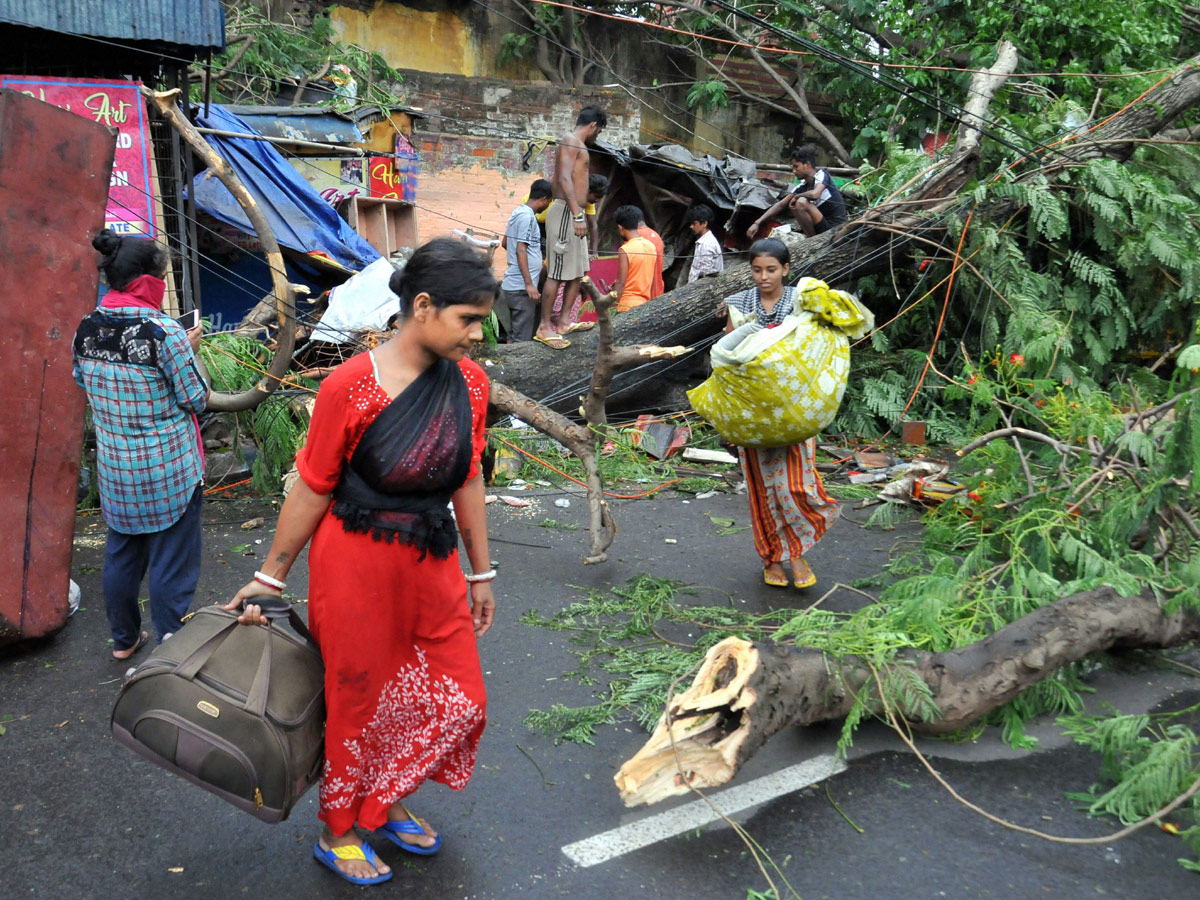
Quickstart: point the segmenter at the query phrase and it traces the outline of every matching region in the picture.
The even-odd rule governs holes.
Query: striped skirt
[[[820,477],[813,463],[815,438],[801,444],[778,448],[739,448],[739,457],[747,485],[756,550],[766,564],[797,558],[810,550],[837,518],[838,510],[837,502],[825,493]]]

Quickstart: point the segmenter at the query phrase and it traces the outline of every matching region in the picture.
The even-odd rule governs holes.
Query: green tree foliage
[[[726,108],[728,104],[727,88],[724,82],[716,78],[711,78],[696,82],[689,90],[687,97],[687,103],[689,108],[705,111]]]
[[[824,52],[804,59],[808,87],[831,95],[866,172],[849,190],[864,204],[901,201],[954,146],[932,156],[918,149],[926,133],[955,135],[972,71],[993,64],[1000,39],[1014,42],[1021,62],[989,104],[977,175],[952,205],[899,244],[888,271],[851,284],[884,325],[853,349],[853,377],[835,431],[877,437],[904,416],[927,421],[933,438],[958,442],[1011,425],[1040,434],[1042,441],[993,439],[967,457],[958,473],[970,492],[926,515],[921,547],[895,560],[876,584],[879,601],[847,617],[817,610],[751,619],[723,607],[684,606],[655,593],[663,586],[640,581],[613,595],[598,595],[538,624],[573,631],[584,663],[598,662],[608,682],[598,706],[538,712],[529,723],[578,740],[628,710],[644,723],[653,718],[668,687],[719,637],[771,638],[888,666],[904,651],[949,649],[970,644],[1056,598],[1106,584],[1125,594],[1151,592],[1168,608],[1200,608],[1200,512],[1194,474],[1200,463],[1200,190],[1200,151],[1186,140],[1143,139],[1121,158],[1063,164],[1056,149],[1085,141],[1092,126],[1127,109],[1198,50],[1197,32],[1177,0],[1067,0],[1016,4],[983,0],[781,2],[769,11],[747,4],[659,4],[659,20],[715,36],[735,26],[749,43]],[[1033,746],[1024,724],[1034,715],[1057,714],[1075,739],[1102,752],[1103,769],[1087,808],[1130,822],[1162,806],[1200,776],[1195,735],[1184,718],[1085,717],[1082,712],[1087,673],[1103,661],[1087,660],[1037,684],[977,727],[996,726],[1013,746]],[[898,670],[883,683],[889,702],[915,720],[937,714],[920,683]],[[866,713],[865,699],[846,721],[843,745]],[[830,58],[834,54],[868,64],[867,74]],[[1200,827],[1185,833],[1193,852],[1200,851]],[[1185,808],[1185,821],[1200,822],[1194,798]],[[1174,127],[1200,122],[1194,110]],[[794,44],[765,22],[797,35]]]
[[[826,59],[814,58],[812,81],[833,96],[836,108],[858,134],[853,150],[857,158],[878,154],[893,140],[913,147],[929,132],[954,130],[953,111],[965,101],[969,71],[991,65],[999,40],[1012,40],[1020,55],[1021,80],[989,112],[998,133],[1023,132],[1040,120],[1048,103],[1063,102],[1086,117],[1095,102],[1097,117],[1114,113],[1159,79],[1162,72],[1195,52],[1199,42],[1183,28],[1180,0],[1060,0],[1056,2],[999,2],[995,0],[936,0],[914,3],[897,0],[848,0],[836,3],[781,2],[792,22],[799,17],[815,29],[820,43],[840,47],[843,54],[882,67],[880,79],[867,79]],[[1128,79],[1110,77],[1144,72]]]
[[[273,21],[248,2],[234,2],[226,7],[226,49],[212,59],[212,68],[216,74],[216,98],[224,102],[270,104],[279,92],[286,94],[319,75],[344,88],[341,93],[332,93],[322,102],[334,108],[348,108],[364,104],[390,104],[396,102],[390,90],[404,78],[377,53],[343,43],[337,38],[328,14],[316,15],[310,25],[300,25],[293,21]],[[333,70],[336,65],[345,66],[354,82],[354,91],[345,89],[347,73]],[[192,100],[197,103],[203,96],[203,84],[193,83]]]
[[[273,395],[253,409],[233,414],[238,429],[256,445],[258,452],[252,464],[253,488],[267,494],[280,492],[283,476],[291,466],[307,432],[308,415],[294,406],[292,391]],[[258,381],[270,362],[270,352],[263,343],[253,338],[228,332],[218,332],[206,336],[200,348],[200,355],[209,373],[213,390],[234,393],[248,390]],[[295,378],[291,389],[299,389],[305,396],[315,392],[317,384],[310,379]],[[233,452],[239,452],[236,439]]]

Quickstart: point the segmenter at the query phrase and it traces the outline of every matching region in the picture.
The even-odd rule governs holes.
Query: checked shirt
[[[185,330],[167,315],[134,306],[95,310],[83,319],[74,339],[74,377],[86,391],[96,431],[99,485],[102,513],[110,528],[131,535],[165,530],[180,519],[204,473],[196,414],[204,409],[208,389],[199,372]]]

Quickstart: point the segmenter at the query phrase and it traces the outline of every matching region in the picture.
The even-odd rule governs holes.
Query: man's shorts
[[[821,222],[817,223],[814,228],[814,234],[821,234],[846,223],[848,219],[844,217],[834,218],[830,215],[826,215]]]
[[[546,243],[547,277],[559,281],[570,281],[581,277],[587,273],[589,266],[589,256],[586,236],[577,236],[574,232],[573,221],[569,206],[564,201],[555,199],[547,210],[546,221]]]

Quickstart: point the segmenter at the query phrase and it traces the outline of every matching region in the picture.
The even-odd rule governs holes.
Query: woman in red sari
[[[300,477],[284,503],[267,562],[225,608],[234,609],[255,595],[281,594],[289,568],[309,540],[309,622],[325,663],[326,733],[319,816],[326,825],[313,849],[316,859],[353,884],[375,884],[390,879],[391,872],[354,828],[372,831],[410,852],[428,856],[440,849],[441,837],[423,820],[410,816],[401,800],[430,779],[461,790],[470,778],[485,720],[485,695],[476,642],[492,625],[494,611],[480,459],[489,386],[483,370],[466,355],[482,336],[481,323],[491,310],[497,285],[484,258],[458,241],[439,238],[421,247],[389,286],[401,299],[401,326],[395,338],[342,364],[324,381],[316,401],[307,442],[296,460]],[[464,577],[458,557],[455,519],[474,574]],[[239,618],[249,625],[265,621],[260,606],[250,604]]]

